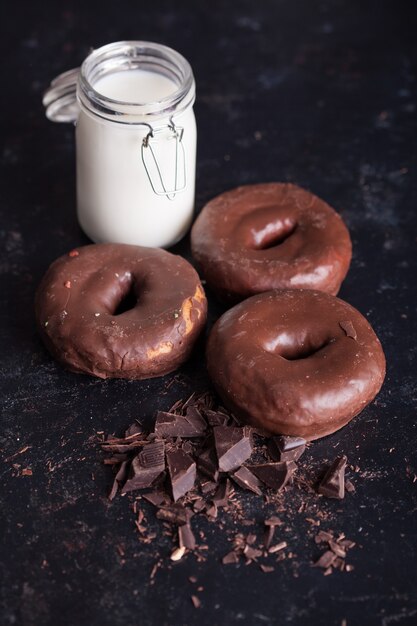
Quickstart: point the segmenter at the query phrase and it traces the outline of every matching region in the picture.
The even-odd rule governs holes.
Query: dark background
[[[416,263],[417,19],[413,1],[288,0],[188,2],[154,0],[150,2],[31,3],[3,2],[0,10],[1,90],[0,140],[1,282],[1,474],[1,625],[8,625],[231,624],[282,624],[338,626],[417,624],[416,483]],[[343,451],[359,470],[350,474],[357,490],[341,502],[319,502],[332,521],[320,527],[343,531],[360,545],[348,555],[355,571],[325,577],[309,563],[319,555],[304,515],[292,515],[292,494],[286,496],[286,539],[298,558],[280,563],[272,574],[263,574],[256,565],[222,567],[218,562],[228,548],[220,531],[212,528],[207,563],[197,564],[192,556],[159,572],[153,586],[147,581],[157,552],[166,559],[172,546],[166,538],[148,548],[139,545],[126,497],[109,504],[105,498],[112,476],[95,441],[97,431],[120,433],[137,417],[150,425],[156,408],[168,408],[171,401],[208,386],[203,363],[203,343],[167,392],[172,376],[147,382],[104,381],[65,372],[45,351],[35,331],[32,302],[37,284],[52,259],[87,241],[75,219],[74,134],[71,125],[54,125],[45,119],[40,97],[56,74],[80,64],[90,48],[121,39],[155,40],[176,48],[188,58],[196,74],[199,139],[196,210],[213,196],[239,184],[277,180],[294,182],[313,190],[341,212],[351,232],[354,252],[351,268],[340,295],[367,316],[383,343],[388,363],[386,383],[377,400],[342,431],[311,446],[306,458],[317,465]],[[202,607],[196,611],[190,601],[190,574],[198,577]],[[211,297],[211,322],[221,311]],[[175,249],[188,256],[188,238]],[[22,468],[31,468],[33,476],[21,476]],[[121,558],[117,546],[124,545],[125,557]],[[28,451],[9,459],[27,445]]]

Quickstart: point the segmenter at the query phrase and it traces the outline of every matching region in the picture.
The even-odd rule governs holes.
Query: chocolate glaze
[[[297,436],[312,440],[332,433],[345,425],[373,399],[381,387],[385,374],[385,357],[380,343],[369,323],[358,311],[344,301],[323,292],[308,290],[275,290],[251,297],[228,311],[216,322],[209,337],[207,348],[207,365],[209,374],[225,405],[245,422],[277,434]],[[339,322],[351,321],[356,333],[356,339],[347,336]]]
[[[217,196],[204,207],[194,224],[191,234],[192,254],[202,268],[209,286],[224,300],[236,300],[276,288],[310,288],[336,294],[348,270],[351,258],[351,242],[349,233],[341,218],[330,206],[313,194],[293,184],[279,183],[270,183],[243,186]]]
[[[195,341],[206,321],[207,301],[197,273],[186,260],[163,250],[120,244],[99,244],[82,247],[58,259],[50,266],[37,291],[35,309],[38,329],[47,347],[56,358],[73,371],[88,373],[102,378],[113,377],[139,379],[161,376],[178,368],[188,357]],[[117,315],[120,304],[129,294],[132,300],[130,309]]]

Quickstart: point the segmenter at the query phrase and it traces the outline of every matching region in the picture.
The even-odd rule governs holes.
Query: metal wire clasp
[[[184,128],[175,125],[172,116],[167,126],[160,128],[154,128],[148,124],[149,131],[142,141],[141,150],[141,155],[143,164],[152,188],[155,194],[159,196],[166,196],[169,200],[173,200],[176,194],[183,191],[186,187],[185,149],[182,141],[184,132]],[[172,171],[167,171],[167,166],[164,162],[170,161],[171,155],[173,159],[174,167]]]

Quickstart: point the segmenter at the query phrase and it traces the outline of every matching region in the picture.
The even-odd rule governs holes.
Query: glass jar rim
[[[92,51],[82,63],[78,79],[77,96],[81,104],[94,114],[107,119],[123,123],[135,123],[135,119],[139,118],[168,117],[179,113],[189,106],[193,104],[195,97],[195,83],[193,74],[190,64],[180,53],[169,47],[159,43],[143,41],[120,41],[105,45]],[[131,102],[119,100],[103,95],[94,88],[94,82],[105,75],[119,71],[127,71],[132,69],[143,69],[164,75],[172,80],[178,86],[172,93],[156,101],[144,102]]]

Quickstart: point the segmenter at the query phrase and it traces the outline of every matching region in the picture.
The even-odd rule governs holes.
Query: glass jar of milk
[[[193,108],[195,97],[195,82],[191,68],[186,59],[177,52],[160,44],[136,41],[124,41],[110,44],[93,51],[83,62],[80,69],[70,70],[53,81],[44,96],[47,117],[53,121],[76,122],[77,212],[80,226],[94,242],[119,242],[154,247],[169,247],[182,238],[191,224],[194,206],[196,153],[196,126]]]

